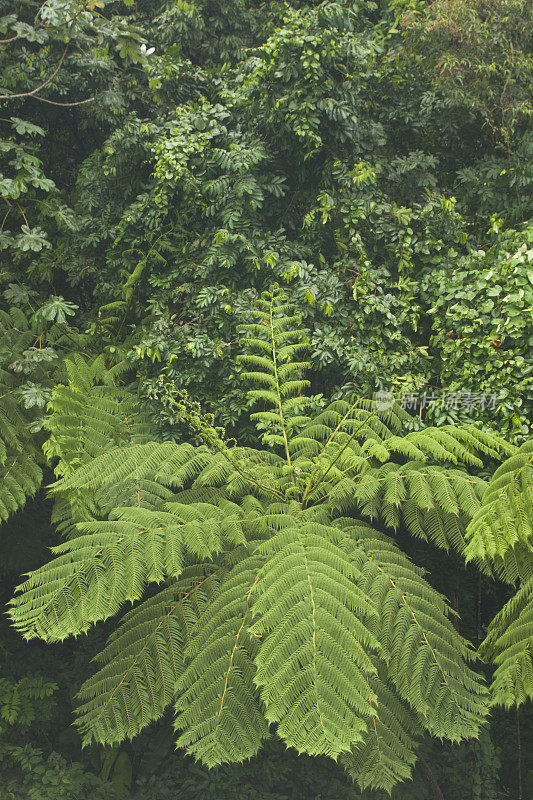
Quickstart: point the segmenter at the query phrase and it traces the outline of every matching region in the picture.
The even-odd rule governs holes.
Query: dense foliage
[[[5,622],[0,639],[0,798],[179,797],[316,797],[379,798],[383,786],[397,798],[526,798],[531,788],[533,665],[532,452],[531,448],[533,296],[531,198],[531,6],[524,0],[382,0],[371,2],[213,0],[0,0],[0,494],[2,598],[7,603],[22,573],[29,573],[9,612],[22,634],[65,643],[27,643]],[[225,765],[252,756],[267,737],[266,749],[241,768]],[[78,730],[90,745],[81,753],[79,735],[69,723],[75,705]],[[210,765],[224,763],[210,772],[194,765],[185,750]],[[322,755],[337,757],[348,775]],[[176,734],[167,708],[174,705]]]

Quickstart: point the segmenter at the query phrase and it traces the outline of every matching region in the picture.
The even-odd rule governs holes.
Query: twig
[[[90,98],[83,100],[79,101],[67,102],[60,102],[54,101],[40,97],[36,95],[31,95],[32,99],[38,100],[47,103],[57,106],[61,106],[66,107],[76,106],[94,101],[96,99],[96,95]]]
[[[59,71],[65,58],[69,45],[67,44],[64,49],[63,53],[56,68],[48,78],[40,85],[33,90],[26,92],[18,93],[9,95],[1,94],[0,99],[14,99],[24,97],[28,97],[36,95],[39,91],[50,83]]]

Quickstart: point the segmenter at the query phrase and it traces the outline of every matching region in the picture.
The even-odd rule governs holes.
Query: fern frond
[[[460,553],[464,552],[464,533],[468,522],[478,511],[486,482],[459,470],[427,465],[422,462],[409,462],[402,466],[388,463],[379,468],[367,470],[353,489],[351,502],[356,501],[363,513],[371,519],[381,520],[389,527],[396,529],[403,522],[414,536],[429,541],[447,550],[451,547]],[[350,506],[347,501],[343,507]]]
[[[426,582],[420,572],[396,546],[382,534],[360,525],[353,528],[347,520],[344,527],[351,537],[346,546],[363,577],[359,585],[372,600],[380,615],[380,628],[378,637],[385,654],[389,679],[399,694],[421,717],[427,730],[433,735],[455,741],[477,735],[487,711],[486,690],[480,677],[467,666],[476,656],[448,619],[451,612],[443,597]]]
[[[491,688],[493,704],[507,707],[518,706],[533,698],[533,577],[523,584],[515,595],[491,622],[487,636],[480,648],[481,656],[492,661],[496,666]]]
[[[9,516],[24,505],[27,498],[35,494],[42,482],[42,470],[40,464],[42,456],[32,440],[28,421],[12,395],[15,387],[12,377],[2,369],[0,371],[0,522],[7,520]]]
[[[137,410],[135,399],[124,390],[114,385],[114,374],[106,369],[103,355],[90,362],[78,354],[65,362],[69,384],[55,386],[48,404],[49,415],[44,426],[50,434],[43,447],[49,462],[53,463],[56,477],[68,476],[100,455],[118,445],[140,443],[149,438],[150,425]],[[157,489],[139,481],[137,477],[128,485],[112,484],[109,492],[89,493],[77,487],[64,491],[57,499],[59,510],[54,516],[61,521],[61,532],[68,537],[75,535],[75,524],[105,515],[118,505],[137,504],[152,507],[156,504]]]
[[[311,755],[325,754],[335,758],[361,740],[376,697],[363,675],[376,672],[370,653],[380,651],[380,645],[366,624],[375,612],[368,600],[353,581],[357,574],[349,560],[336,545],[334,529],[312,523],[285,527],[260,549],[269,556],[254,593],[252,634],[263,639],[256,659],[257,671],[255,682],[260,687],[268,721],[277,723],[277,733],[287,744]]]
[[[292,308],[283,292],[275,287],[270,291],[263,294],[257,303],[253,313],[259,322],[239,327],[240,332],[249,335],[241,340],[246,349],[238,360],[256,369],[244,373],[243,378],[264,388],[248,392],[249,405],[254,405],[260,402],[266,406],[264,410],[254,412],[251,419],[267,430],[261,434],[263,442],[269,446],[283,448],[287,462],[292,463],[288,443],[293,430],[307,420],[300,412],[309,404],[308,399],[299,395],[310,383],[301,377],[301,373],[311,365],[307,362],[297,361],[296,355],[307,348],[307,332],[301,328],[301,317],[292,313]]]
[[[87,631],[90,626],[117,613],[125,602],[139,600],[149,582],[159,583],[169,577],[178,578],[183,569],[186,553],[207,558],[222,549],[224,539],[234,544],[245,542],[239,518],[208,504],[195,505],[169,504],[169,511],[155,512],[140,508],[115,509],[115,520],[85,522],[77,525],[85,534],[51,549],[58,556],[29,575],[11,604],[10,614],[15,626],[26,639],[39,637],[49,641],[63,640],[67,636]]]
[[[407,448],[413,446],[426,457],[421,459],[419,455],[413,457],[418,460],[426,460],[429,456],[433,461],[457,464],[462,463],[470,466],[483,467],[483,461],[475,454],[479,453],[499,460],[506,455],[514,451],[514,447],[502,439],[472,426],[457,426],[448,425],[437,428],[428,428],[408,434],[399,441],[395,438],[386,440],[385,446],[393,452],[397,452],[407,456]]]
[[[533,577],[533,549],[530,544],[523,542],[519,542],[511,549],[507,550],[501,562],[498,562],[495,570],[501,579],[510,584],[516,584],[519,580],[522,584],[528,581]],[[488,571],[491,565],[489,561],[475,561],[479,567]]]
[[[482,498],[481,506],[469,525],[466,534],[468,541],[466,552],[467,559],[504,559],[508,551],[521,542],[526,544],[531,541],[533,534],[533,440],[529,440],[496,470]]]
[[[462,514],[458,515],[447,514],[440,509],[436,508],[425,510],[408,500],[402,507],[402,520],[409,532],[416,538],[428,541],[447,552],[451,550],[464,557],[465,545],[464,534],[469,518]]]
[[[100,356],[91,362],[76,354],[72,360],[66,360],[65,365],[69,380],[68,385],[58,385],[54,388],[48,405],[49,415],[44,426],[50,433],[49,439],[45,442],[44,451],[50,461],[56,460],[55,472],[58,477],[66,475],[112,447],[131,441],[141,442],[147,436],[149,429],[147,421],[137,414],[135,400],[122,389],[114,385],[105,368],[104,356]]]
[[[268,734],[268,726],[263,713],[258,692],[253,681],[255,671],[254,661],[258,648],[257,639],[249,633],[250,597],[264,559],[253,556],[240,562],[226,577],[217,596],[206,609],[186,651],[187,665],[176,686],[176,729],[180,732],[176,746],[185,748],[210,767],[225,762],[239,762],[254,755]]]
[[[0,521],[5,521],[13,513],[24,505],[27,498],[35,495],[42,481],[42,470],[38,462],[39,456],[33,446],[27,441],[21,440],[19,445],[29,447],[25,452],[17,451],[7,448],[4,460],[0,465]]]
[[[340,759],[342,765],[353,780],[357,782],[361,789],[382,789],[389,793],[398,782],[408,780],[411,776],[416,757],[414,750],[421,733],[421,721],[417,715],[389,684],[382,668],[377,675],[368,676],[368,682],[377,699],[364,741],[347,754],[343,754]]]
[[[141,480],[148,477],[167,486],[180,487],[197,476],[206,465],[201,459],[204,452],[208,453],[207,449],[195,448],[187,443],[181,444],[170,442],[159,443],[150,442],[143,444],[134,444],[128,447],[116,447],[100,455],[71,474],[64,477],[52,485],[52,494],[58,494],[73,489],[92,491],[100,489],[105,486],[129,480]]]
[[[175,698],[174,688],[184,669],[184,652],[196,624],[215,592],[216,578],[196,572],[162,590],[124,615],[119,626],[109,639],[105,649],[94,659],[102,666],[82,686],[78,694],[77,725],[85,745],[93,741],[103,744],[113,744],[135,736],[149,723],[159,718]]]

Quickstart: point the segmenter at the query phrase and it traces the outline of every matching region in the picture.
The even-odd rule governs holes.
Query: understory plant
[[[96,623],[119,614],[118,624],[97,659],[97,670],[80,689],[77,724],[85,742],[112,744],[132,737],[174,704],[176,745],[209,766],[251,758],[272,733],[297,752],[338,758],[360,786],[387,789],[411,775],[419,741],[427,734],[456,742],[480,735],[491,697],[474,665],[475,652],[460,633],[456,614],[396,542],[397,531],[485,563],[494,553],[480,545],[480,537],[512,540],[504,509],[490,506],[490,485],[475,473],[488,461],[522,458],[522,450],[474,426],[412,429],[412,418],[391,400],[336,400],[314,414],[305,395],[308,336],[282,291],[273,286],[250,311],[250,321],[241,328],[243,353],[238,362],[243,378],[253,386],[248,395],[257,432],[257,447],[240,446],[191,400],[162,379],[157,398],[189,425],[190,442],[152,442],[150,425],[126,393],[115,388],[101,361],[91,365],[78,357],[69,369],[70,385],[55,388],[49,404],[47,455],[56,462],[54,519],[66,536],[49,563],[29,574],[11,604],[11,618],[23,637],[57,641],[84,633]],[[527,533],[516,534],[527,550]],[[522,694],[533,694],[532,679]]]

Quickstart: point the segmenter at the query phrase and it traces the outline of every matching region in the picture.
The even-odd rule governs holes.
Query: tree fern
[[[147,441],[141,418],[138,442],[125,424],[127,396],[111,410],[104,378],[82,377],[90,367],[81,363],[68,391],[57,392],[48,426],[53,435],[48,454],[56,453],[60,478],[51,489],[60,510],[69,501],[76,534],[54,549],[56,558],[29,575],[10,606],[13,623],[26,636],[55,640],[84,631],[98,621],[123,612],[126,602],[137,604],[123,618],[99,659],[99,671],[82,687],[79,724],[86,741],[114,742],[130,737],[174,702],[178,745],[210,765],[247,758],[256,753],[272,724],[283,741],[303,752],[341,757],[362,786],[388,788],[411,773],[416,739],[424,731],[456,741],[477,735],[487,710],[486,690],[472,667],[474,653],[452,623],[448,604],[386,534],[370,525],[370,520],[393,533],[400,527],[439,546],[463,551],[465,527],[478,512],[486,483],[468,472],[468,468],[511,452],[498,438],[471,428],[428,429],[401,435],[407,415],[397,406],[384,410],[373,400],[335,401],[315,415],[306,414],[304,361],[298,360],[307,345],[305,333],[279,288],[260,299],[251,323],[243,328],[245,377],[254,384],[249,397],[262,448],[241,447],[182,393],[167,392],[173,413],[187,421],[202,444]],[[87,430],[87,443],[77,444],[73,430]]]

